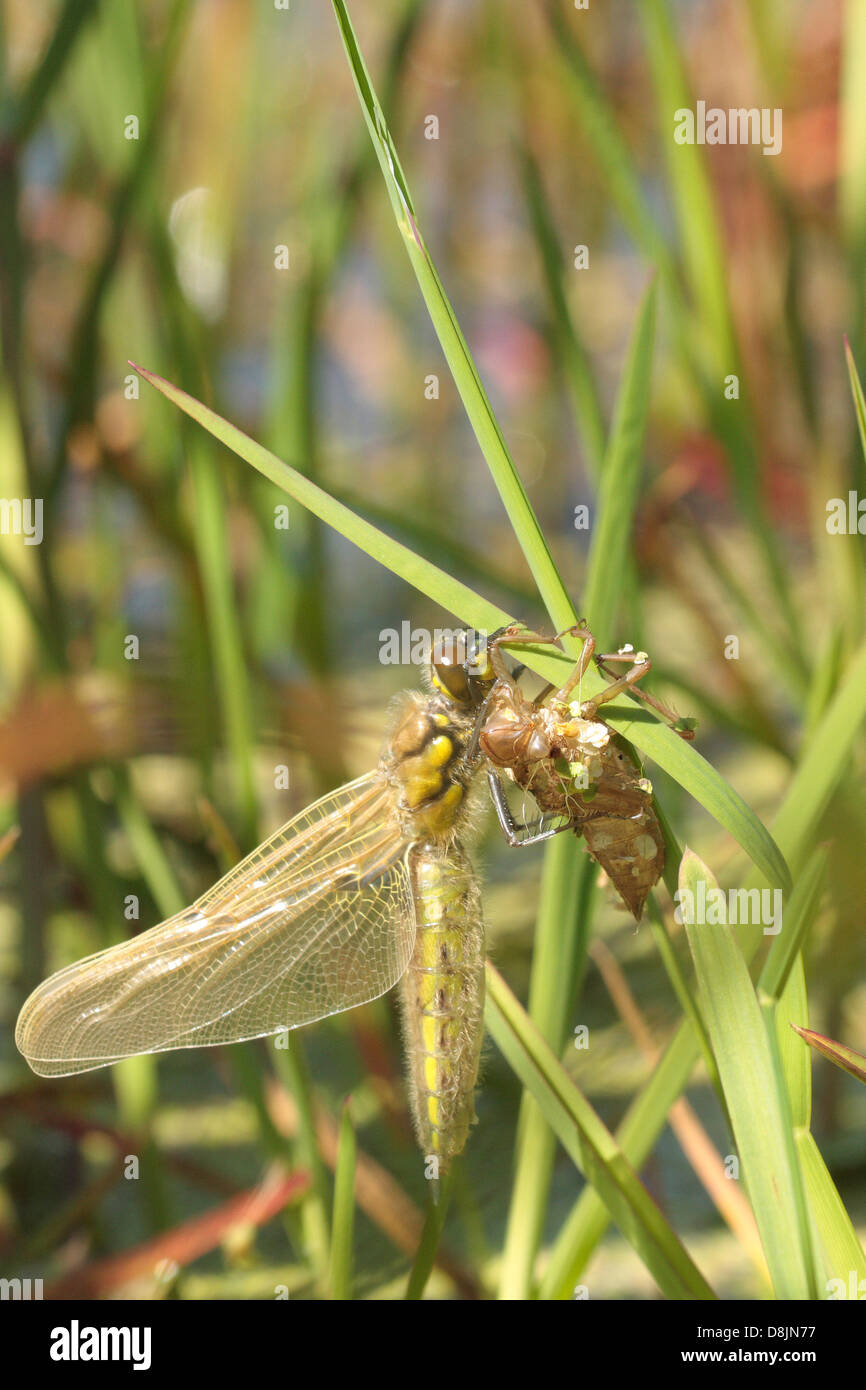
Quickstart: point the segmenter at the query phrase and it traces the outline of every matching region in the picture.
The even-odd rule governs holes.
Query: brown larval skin
[[[492,765],[508,770],[517,784],[532,795],[543,816],[568,818],[575,834],[584,838],[588,850],[605,872],[636,919],[640,919],[647,896],[663,872],[665,860],[664,839],[653,808],[651,789],[610,727],[602,721],[578,717],[573,706],[554,701],[540,706],[532,705],[513,684],[502,682],[493,690],[479,744]]]

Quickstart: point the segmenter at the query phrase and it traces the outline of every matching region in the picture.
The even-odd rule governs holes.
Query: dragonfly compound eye
[[[431,671],[432,681],[435,688],[460,703],[469,703],[471,696],[467,671],[467,645],[465,634],[437,642],[433,649],[431,663]]]
[[[431,676],[434,687],[458,703],[475,705],[480,703],[495,678],[483,637],[474,632],[457,634],[437,641],[433,649],[431,663]]]

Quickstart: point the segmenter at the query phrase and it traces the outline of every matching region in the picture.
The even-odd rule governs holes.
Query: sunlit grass
[[[856,868],[866,695],[862,540],[825,535],[822,479],[837,478],[843,495],[866,475],[866,409],[857,368],[863,366],[862,24],[851,6],[843,58],[840,260],[851,279],[850,321],[833,325],[836,381],[848,362],[851,458],[812,373],[803,237],[816,235],[810,208],[759,159],[757,179],[779,216],[765,255],[790,262],[785,318],[771,351],[791,368],[781,421],[749,378],[766,321],[756,317],[746,343],[714,172],[703,148],[674,146],[665,129],[671,107],[689,103],[689,56],[667,0],[643,6],[633,34],[653,108],[652,188],[634,114],[566,5],[544,4],[526,25],[534,67],[505,35],[501,70],[482,27],[465,32],[463,87],[495,71],[512,129],[467,180],[453,145],[418,144],[429,11],[416,0],[381,14],[334,0],[336,21],[305,78],[302,64],[276,79],[267,54],[282,42],[263,13],[197,30],[194,5],[93,7],[68,0],[43,35],[42,57],[3,98],[0,227],[3,374],[0,430],[23,489],[46,498],[46,538],[24,565],[0,537],[0,618],[15,640],[0,667],[11,744],[32,739],[33,778],[4,789],[0,832],[19,822],[22,842],[3,860],[3,898],[19,925],[22,993],[36,982],[70,918],[95,949],[129,929],[117,906],[137,895],[142,927],[176,909],[298,803],[273,790],[274,763],[298,767],[301,787],[341,777],[359,724],[386,727],[362,659],[386,613],[492,629],[513,618],[559,630],[583,615],[606,648],[667,633],[652,678],[704,700],[697,742],[688,745],[634,701],[617,701],[609,720],[654,766],[669,859],[650,911],[653,970],[665,1003],[644,999],[660,1058],[622,1114],[572,1076],[568,1044],[592,999],[589,941],[617,924],[577,841],[561,835],[545,851],[533,941],[491,967],[488,1008],[495,1142],[481,1129],[433,1206],[402,1122],[398,1040],[384,1005],[276,1057],[252,1046],[189,1060],[189,1072],[137,1058],[91,1090],[55,1091],[53,1105],[111,1114],[117,1142],[134,1133],[149,1169],[121,1238],[102,1215],[118,1184],[72,1139],[86,1179],[53,1199],[47,1129],[14,1138],[37,1163],[30,1196],[41,1217],[26,1239],[53,1265],[69,1231],[87,1231],[94,1257],[183,1226],[190,1182],[200,1209],[287,1166],[299,1182],[250,1237],[303,1297],[423,1296],[432,1289],[510,1298],[570,1298],[614,1221],[666,1298],[705,1298],[721,1292],[715,1268],[702,1267],[673,1187],[662,1211],[640,1179],[674,1104],[692,1081],[705,1086],[738,1151],[774,1297],[823,1297],[828,1277],[864,1276],[864,1253],[832,1175],[832,1149],[813,1117],[809,1050],[787,1023],[815,1027],[825,1009],[842,1020],[863,963],[856,950],[862,884],[828,868],[834,843]],[[120,640],[137,629],[163,723],[133,733],[131,758],[86,758],[33,734],[19,713],[34,678],[72,691],[81,673],[121,667]],[[245,1154],[183,1162],[155,1139],[164,1090],[184,1084],[242,1097]],[[180,194],[206,180],[224,217],[220,273],[231,288],[222,314],[210,319],[185,286],[170,212]],[[677,929],[671,899],[681,880],[785,892],[784,931]],[[508,272],[525,294],[501,300],[534,338],[548,392],[506,386],[476,306],[495,299]],[[809,429],[810,549],[770,488],[771,457],[790,420]],[[269,1298],[216,1218],[204,1274],[179,1272],[179,1295],[197,1297],[195,1279]],[[616,333],[586,313],[569,247],[585,238],[616,291]],[[31,139],[63,161],[57,129],[74,132],[52,215],[34,228]],[[494,245],[485,200],[504,166],[519,261]],[[779,32],[756,21],[755,58],[770,89],[788,70]],[[518,444],[530,429],[551,439],[542,480],[523,477]],[[2,1057],[13,1116],[35,1085],[8,1050]],[[575,653],[527,651],[530,670],[556,681]],[[154,799],[128,766],[159,757],[165,793]],[[688,471],[691,458],[718,460],[726,501]],[[129,355],[156,389],[121,401]],[[59,295],[63,312],[49,352],[38,315]],[[581,500],[592,509],[589,551],[567,520]],[[125,143],[117,122],[134,105],[142,138]],[[691,641],[701,622],[717,645],[700,661]],[[291,245],[291,273],[271,271],[275,243]],[[191,779],[215,810],[210,822],[185,795]],[[442,375],[435,408],[417,385],[432,371]],[[289,534],[274,530],[274,505],[290,499]],[[737,663],[718,656],[726,633],[741,638]],[[223,160],[213,130],[230,128],[237,143]],[[724,401],[720,383],[736,371],[741,397]],[[685,526],[686,581],[672,564]],[[225,112],[212,102],[214,72],[225,82]],[[436,196],[445,186],[454,239]],[[524,897],[509,876],[496,893]]]

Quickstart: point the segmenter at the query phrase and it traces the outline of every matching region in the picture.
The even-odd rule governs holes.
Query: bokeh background
[[[379,661],[382,630],[455,622],[292,503],[287,531],[272,525],[280,494],[134,378],[130,358],[179,383],[361,513],[530,624],[545,619],[444,362],[396,231],[329,4],[218,0],[5,1],[0,39],[0,493],[45,500],[43,544],[0,536],[0,996],[0,1265],[74,1297],[273,1298],[276,1285],[304,1298],[322,1292],[323,1206],[342,1103],[349,1094],[361,1155],[354,1294],[388,1298],[403,1291],[426,1196],[405,1107],[398,1019],[390,999],[306,1030],[289,1058],[261,1045],[174,1054],[68,1080],[38,1082],[13,1047],[14,1018],[25,996],[49,971],[127,935],[124,903],[135,894],[144,928],[194,898],[234,861],[319,793],[375,764],[390,698],[420,682],[418,669]],[[866,8],[817,0],[501,4],[483,0],[355,0],[351,12],[440,271],[558,565],[579,607],[591,531],[575,528],[575,507],[590,506],[637,306],[653,273],[659,280],[659,320],[642,487],[621,614],[604,647],[631,640],[653,654],[653,690],[699,718],[698,746],[769,823],[801,748],[823,737],[822,714],[864,626],[863,537],[828,535],[826,501],[866,487],[843,339],[866,370]],[[607,1122],[615,1126],[679,1017],[652,941],[600,886],[594,893],[594,939],[574,1020],[591,1028],[590,1051],[565,1050],[566,1064]],[[490,1044],[478,1112],[428,1292],[482,1298],[495,1290],[509,1218],[519,1084]],[[825,898],[810,938],[811,1025],[866,1050],[862,746],[820,829],[831,850]],[[643,1176],[721,1294],[762,1297],[761,1278],[706,1196],[699,1158],[666,1131]],[[519,996],[527,994],[541,855],[505,851],[487,816],[477,838],[491,954]],[[817,1062],[815,1133],[855,1221],[866,1221],[866,1103],[856,1082]],[[675,147],[672,113],[698,96],[710,105],[783,108],[783,150],[775,159],[750,146]],[[737,847],[673,782],[652,773],[681,834],[726,882]],[[653,1281],[615,1231],[602,1244],[585,1276],[594,1297],[653,1297]],[[542,1245],[555,1238],[582,1187],[572,1163],[557,1154]],[[723,1156],[731,1143],[700,1071],[689,1092],[696,1119]],[[320,1106],[321,1168],[310,1152],[305,1102]]]

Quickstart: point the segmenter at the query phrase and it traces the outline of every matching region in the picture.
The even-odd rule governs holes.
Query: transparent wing
[[[404,973],[414,947],[414,913],[402,842],[391,818],[389,789],[379,773],[371,773],[319,800],[280,829],[189,908],[139,936],[65,968],[48,979],[26,1000],[16,1027],[16,1043],[34,1071],[42,1075],[64,1075],[95,1068],[132,1055],[182,1047],[234,1042],[289,1029],[374,999],[389,989]]]

